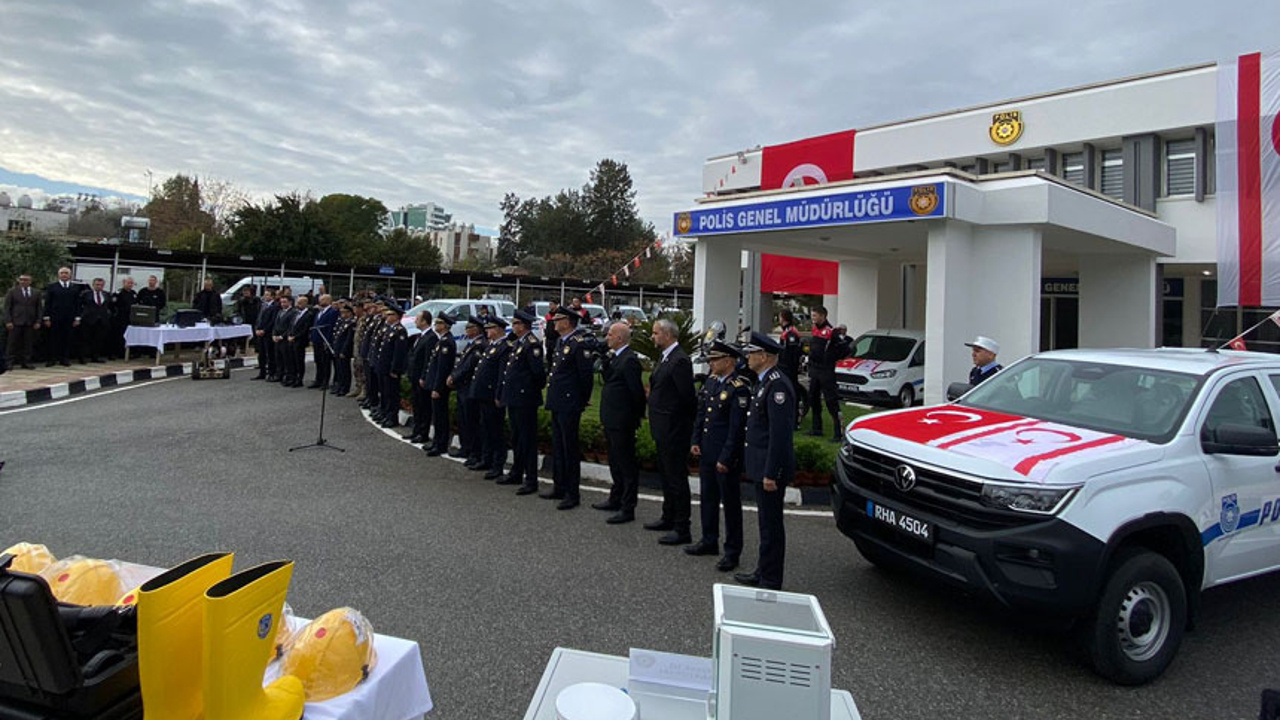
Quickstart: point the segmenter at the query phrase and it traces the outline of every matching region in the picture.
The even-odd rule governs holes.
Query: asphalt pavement
[[[58,557],[76,553],[166,567],[210,550],[234,550],[239,567],[282,557],[297,562],[289,599],[298,615],[312,617],[343,604],[362,610],[379,632],[419,641],[438,718],[521,718],[553,648],[560,646],[625,656],[630,646],[709,656],[712,648],[712,584],[730,579],[714,570],[715,557],[693,558],[657,543],[639,524],[658,515],[658,504],[642,500],[637,524],[610,526],[588,505],[602,495],[584,492],[584,506],[562,513],[537,496],[519,497],[459,466],[388,437],[365,420],[352,400],[329,398],[326,436],[347,453],[313,449],[289,453],[286,448],[315,440],[320,392],[249,381],[252,371],[236,371],[230,381],[161,380],[0,413],[0,509],[0,547],[16,541],[45,542]],[[832,685],[852,692],[864,718],[1257,718],[1259,691],[1280,683],[1280,574],[1206,592],[1201,622],[1164,678],[1142,688],[1120,688],[1094,675],[1073,656],[1069,638],[941,589],[877,570],[862,560],[829,516],[788,516],[787,590],[816,594],[837,638]],[[747,567],[754,561],[755,514],[747,513]]]

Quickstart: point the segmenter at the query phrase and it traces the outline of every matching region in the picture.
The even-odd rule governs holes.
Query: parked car
[[[507,300],[487,299],[472,300],[464,299],[436,299],[420,303],[410,308],[405,314],[401,321],[411,337],[420,333],[416,325],[416,317],[425,310],[434,318],[440,312],[446,312],[456,319],[451,332],[456,339],[464,336],[467,319],[470,315],[478,315],[481,307],[485,307],[492,313],[499,315],[509,322],[514,315],[515,308],[513,303]]]
[[[838,527],[873,564],[919,574],[1006,607],[1074,620],[1086,656],[1098,673],[1120,684],[1138,684],[1157,678],[1172,661],[1201,604],[1202,590],[1280,569],[1280,493],[1276,465],[1280,450],[1280,357],[1262,353],[1171,348],[1154,350],[1070,350],[1041,353],[1018,361],[949,404],[859,417],[850,427],[838,460],[832,503]]]
[[[613,313],[619,313],[624,321],[632,325],[648,322],[648,316],[643,309],[637,306],[625,305],[615,305],[610,315],[611,318]]]
[[[920,331],[896,329],[871,330],[854,339],[852,357],[837,362],[836,369],[837,386],[841,397],[868,404],[907,407],[913,405],[922,395],[924,376],[924,333]]]
[[[587,310],[592,328],[600,328],[607,322],[608,314],[602,305],[582,303],[582,307]],[[550,312],[550,303],[546,301],[538,301],[533,303],[534,309],[537,316],[537,320],[533,329],[539,337],[544,337],[546,315]]]
[[[298,277],[260,276],[246,276],[238,280],[221,293],[221,299],[224,309],[232,306],[240,296],[242,288],[246,286],[253,286],[255,295],[261,296],[264,289],[275,290],[283,286],[289,286],[292,290],[294,297],[317,291],[325,283],[322,279],[306,276]]]

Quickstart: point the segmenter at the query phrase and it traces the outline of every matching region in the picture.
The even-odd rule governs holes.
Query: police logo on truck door
[[[1222,497],[1222,506],[1220,516],[1220,523],[1223,534],[1227,534],[1236,530],[1239,520],[1240,513],[1236,494],[1232,494]]]

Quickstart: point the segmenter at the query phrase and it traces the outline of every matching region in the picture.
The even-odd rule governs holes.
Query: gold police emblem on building
[[[998,145],[1005,146],[1013,144],[1021,137],[1024,129],[1020,111],[1015,110],[993,114],[992,124],[989,129],[989,135],[991,140]]]
[[[922,216],[931,214],[938,207],[939,199],[936,185],[929,185],[916,186],[911,189],[911,195],[909,201],[909,205],[913,213]]]
[[[677,234],[687,234],[692,228],[692,221],[691,214],[687,212],[679,213],[677,217]]]

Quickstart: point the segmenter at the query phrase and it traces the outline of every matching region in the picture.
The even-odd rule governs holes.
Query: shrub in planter
[[[638,463],[641,469],[648,470],[657,470],[657,448],[650,432],[648,421],[644,419],[636,433],[636,454]]]
[[[797,435],[794,441],[797,469],[796,486],[829,486],[834,468],[835,458],[838,446],[824,439]]]

